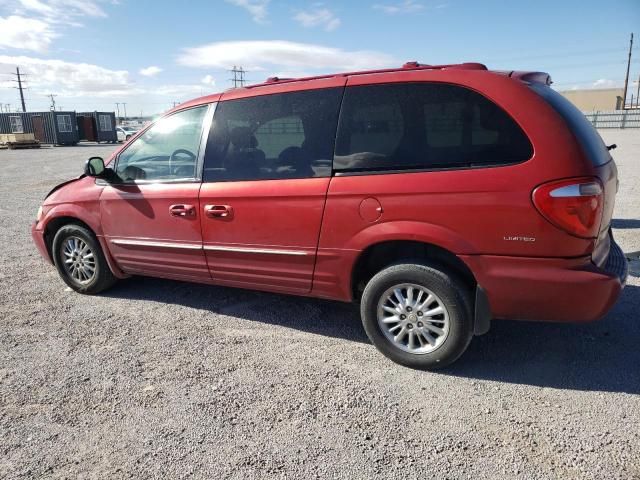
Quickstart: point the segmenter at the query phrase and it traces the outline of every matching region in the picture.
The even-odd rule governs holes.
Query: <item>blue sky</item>
[[[623,85],[629,36],[635,28],[636,38],[631,72],[634,94],[640,72],[640,0],[579,1],[417,0],[372,0],[307,2],[272,0],[151,1],[147,0],[0,0],[0,104],[18,107],[19,99],[9,74],[18,66],[27,74],[27,108],[33,110],[49,109],[48,93],[56,94],[55,100],[63,109],[90,110],[115,110],[115,102],[127,102],[127,114],[156,114],[169,108],[175,102],[231,87],[229,70],[234,64],[244,66],[248,82],[259,82],[272,75],[293,76],[400,65],[409,59],[431,64],[477,61],[487,64],[489,68],[549,71],[558,89],[593,88]]]

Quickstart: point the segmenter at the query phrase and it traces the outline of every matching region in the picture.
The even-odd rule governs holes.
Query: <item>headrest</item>
[[[258,144],[257,140],[249,127],[235,127],[230,133],[230,140],[234,147],[239,148],[256,148]]]

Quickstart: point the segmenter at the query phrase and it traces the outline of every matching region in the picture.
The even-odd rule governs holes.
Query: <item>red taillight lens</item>
[[[578,178],[547,183],[536,188],[533,193],[533,202],[542,215],[553,224],[571,234],[583,238],[593,238],[597,237],[602,216],[604,197],[602,184],[597,178]]]

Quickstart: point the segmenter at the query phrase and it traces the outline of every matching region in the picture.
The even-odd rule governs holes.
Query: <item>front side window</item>
[[[11,133],[24,133],[23,126],[22,118],[19,116],[9,116]]]
[[[59,132],[63,133],[67,133],[72,132],[71,116],[69,115],[57,115],[56,117],[58,125],[58,128]]]
[[[509,164],[527,160],[532,156],[533,150],[530,142],[522,130],[503,110],[482,95],[465,88],[446,84],[414,83],[348,87],[345,94],[336,144],[335,170],[339,172],[381,170],[452,168]]]
[[[217,107],[208,141],[203,177],[204,181],[229,181],[324,177],[330,176],[339,106],[342,92],[341,88],[326,89],[268,95],[221,102]]]
[[[161,119],[128,146],[119,156],[116,167],[116,172],[120,179],[126,182],[142,180],[174,181],[180,179],[193,179],[197,177],[197,160],[199,154],[203,123],[208,107],[207,105],[178,112]]]
[[[112,126],[111,117],[108,115],[99,114],[99,126],[101,131],[112,131]]]

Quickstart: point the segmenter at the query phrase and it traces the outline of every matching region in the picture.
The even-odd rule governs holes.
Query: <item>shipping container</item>
[[[117,142],[116,121],[115,112],[81,112],[77,113],[78,123],[78,127],[80,131],[80,139],[84,140],[100,142]]]
[[[79,139],[76,116],[76,113],[72,111],[48,111],[44,112],[32,112],[0,113],[0,133],[33,133],[35,137],[40,143],[58,145],[74,145],[78,143]]]

